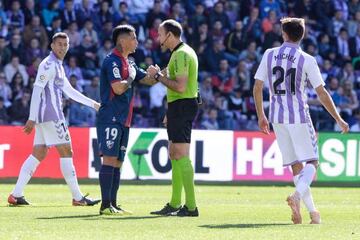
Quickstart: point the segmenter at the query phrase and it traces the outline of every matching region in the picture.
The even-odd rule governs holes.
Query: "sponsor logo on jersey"
[[[121,78],[120,72],[118,67],[114,67],[113,70],[113,74],[115,78]]]

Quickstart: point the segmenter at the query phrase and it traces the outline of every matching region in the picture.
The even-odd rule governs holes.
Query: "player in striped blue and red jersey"
[[[348,124],[340,117],[330,96],[324,87],[325,83],[322,79],[320,71],[315,58],[302,51],[299,44],[303,37],[305,30],[304,18],[285,18],[281,20],[284,43],[279,47],[266,50],[257,71],[255,75],[254,96],[255,100],[259,126],[262,132],[269,134],[269,122],[264,113],[262,92],[264,83],[268,86],[270,93],[270,104],[269,119],[272,124],[282,156],[284,166],[291,165],[296,191],[286,199],[292,211],[292,221],[296,224],[302,223],[300,211],[300,199],[303,200],[310,214],[311,224],[316,224],[320,223],[320,214],[315,208],[310,189],[310,185],[315,175],[318,164],[318,151],[316,134],[312,124],[307,103],[306,85],[310,84],[316,91],[322,104],[336,121],[343,133],[348,132],[349,128]]]
[[[96,127],[100,153],[103,157],[102,165],[100,171],[99,176],[102,198],[102,204],[100,210],[100,214],[113,215],[131,214],[132,213],[117,206],[117,193],[120,181],[120,169],[124,160],[128,141],[130,124],[132,119],[133,103],[133,90],[132,86],[134,82],[150,85],[154,85],[157,81],[147,75],[145,71],[137,67],[136,64],[128,59],[128,55],[134,52],[138,43],[136,38],[135,29],[129,25],[120,25],[113,29],[112,39],[115,47],[112,52],[105,58],[101,68],[100,85],[101,106],[98,114]]]

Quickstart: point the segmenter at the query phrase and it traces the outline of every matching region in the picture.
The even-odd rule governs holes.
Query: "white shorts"
[[[316,133],[311,122],[310,123],[292,124],[272,124],[281,153],[282,153],[283,163],[284,166],[292,165],[299,162],[305,162],[313,160],[318,160],[318,153],[317,138]]]
[[[48,146],[48,147],[57,145],[70,144],[71,140],[67,125],[65,121],[64,120],[60,120],[58,121],[52,121],[41,123],[35,125],[35,130],[34,145],[44,145]]]

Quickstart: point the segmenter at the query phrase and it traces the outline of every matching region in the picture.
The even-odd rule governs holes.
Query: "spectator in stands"
[[[62,29],[67,29],[71,23],[73,23],[77,21],[78,17],[78,13],[75,11],[74,4],[73,0],[65,0],[65,8],[61,11]]]
[[[340,72],[339,75],[340,82],[344,83],[347,79],[348,80],[354,84],[356,82],[357,78],[356,74],[355,74],[353,66],[351,62],[346,62],[344,65],[344,66]]]
[[[77,21],[80,28],[82,28],[84,25],[86,20],[89,19],[94,19],[92,18],[96,15],[95,14],[92,8],[91,2],[88,0],[81,0],[81,2],[79,5],[77,12],[78,13],[77,17]]]
[[[104,40],[103,44],[99,49],[97,52],[98,60],[98,66],[101,66],[103,62],[103,61],[108,54],[111,53],[112,49],[112,43],[111,39],[108,38]],[[137,54],[138,50],[138,48],[136,52]]]
[[[259,9],[255,7],[251,10],[250,15],[250,16],[245,17],[243,21],[244,26],[244,30],[245,38],[251,40],[249,39],[259,42],[261,41],[261,22],[259,18]]]
[[[339,107],[341,111],[340,113],[343,117],[345,121],[349,123],[350,127],[354,122],[354,118],[352,116],[354,110],[358,109],[359,105],[359,101],[358,101],[356,93],[353,88],[353,83],[349,80],[345,80],[342,85],[342,87],[340,91],[340,102]]]
[[[208,112],[206,117],[205,118],[202,122],[201,124],[202,128],[209,130],[218,130],[219,128],[219,124],[217,120],[218,114],[218,112],[216,108],[210,108]]]
[[[4,101],[3,96],[2,98],[0,94],[0,125],[7,125],[9,123],[9,119],[10,119],[8,115],[7,110],[4,104]]]
[[[32,21],[33,16],[39,16],[40,13],[38,9],[35,4],[35,1],[33,0],[26,0],[25,3],[25,5],[23,11],[25,22],[26,23],[28,23]]]
[[[229,20],[229,18],[224,11],[224,6],[222,2],[220,1],[218,1],[214,6],[213,10],[210,12],[209,17],[209,25],[213,27],[216,21],[220,21],[222,26],[223,26],[225,31],[229,31],[231,28],[231,24]]]
[[[93,41],[92,37],[88,35],[84,35],[81,45],[78,48],[78,54],[83,57],[82,58],[80,65],[83,69],[83,73],[85,78],[90,79],[99,73],[99,71],[97,68],[97,64],[98,62],[96,52],[97,54],[97,49]]]
[[[355,122],[350,128],[350,132],[360,132],[360,111],[358,108],[355,112],[354,110],[354,122]]]
[[[23,47],[21,36],[18,34],[14,34],[11,36],[10,45],[9,43],[8,47],[10,51],[12,56],[16,55],[17,57],[18,55],[22,62],[24,59],[24,45]]]
[[[345,61],[350,61],[351,59],[350,55],[350,51],[348,39],[348,34],[346,29],[344,28],[343,27],[340,31],[339,36],[337,36],[336,41],[337,53],[343,63]]]
[[[84,80],[82,72],[80,67],[78,67],[78,63],[77,65],[78,60],[76,56],[73,55],[69,57],[68,65],[66,63],[64,67],[65,73],[68,79],[70,79],[70,76],[76,76],[76,78],[79,82],[80,85],[83,85],[85,81]]]
[[[149,91],[150,99],[150,108],[155,120],[155,122],[154,126],[157,127],[163,127],[162,122],[164,118],[165,114],[166,111],[164,102],[167,102],[165,101],[166,91],[166,87],[162,84],[156,84],[152,86],[151,86]]]
[[[231,73],[229,67],[228,61],[225,59],[221,59],[220,62],[220,67],[219,71],[215,73],[212,77],[212,84],[217,91],[218,91],[223,95],[227,95],[233,90],[234,84],[234,78]]]
[[[185,14],[185,10],[181,2],[176,2],[172,5],[171,10],[171,12],[169,16],[169,18],[173,19],[183,24],[184,24],[187,18],[187,16]]]
[[[8,26],[0,16],[0,36],[7,36],[9,32],[8,31]]]
[[[360,11],[360,1],[358,0],[350,0],[348,4],[348,8],[350,16],[355,16],[356,12]]]
[[[61,18],[59,17],[55,17],[52,19],[51,26],[46,27],[48,38],[49,36],[49,42],[53,41],[52,40],[52,37],[55,33],[60,32],[62,32],[61,23]]]
[[[52,23],[54,18],[58,17],[60,19],[59,0],[51,0],[48,5],[47,8],[43,9],[41,13],[42,19],[44,23],[45,27],[50,27]]]
[[[8,21],[7,14],[3,8],[3,3],[4,2],[0,1],[0,14],[1,22],[5,25],[9,24],[8,23]]]
[[[40,44],[38,39],[37,38],[33,38],[30,43],[30,46],[26,48],[25,53],[25,61],[26,65],[30,65],[33,61],[34,59],[38,57],[40,58],[44,58],[45,54],[45,52],[40,48]]]
[[[281,16],[281,10],[279,2],[279,0],[261,0],[260,3],[260,7],[261,11],[260,12],[260,17],[263,19],[270,15],[269,14],[270,11],[274,11],[276,15],[277,16]]]
[[[91,127],[95,126],[96,114],[95,110],[91,109],[84,105],[79,103],[72,100],[71,99],[69,106],[69,125],[71,126],[84,127]]]
[[[333,50],[333,46],[330,43],[330,36],[325,33],[323,33],[319,35],[318,38],[317,43],[318,41],[318,49],[319,53],[323,58],[327,57],[330,51]]]
[[[360,22],[357,29],[357,34],[353,37],[349,39],[349,46],[350,56],[353,58],[359,57],[360,55]]]
[[[32,59],[31,65],[28,66],[26,70],[29,76],[29,81],[28,85],[30,84],[30,78],[36,78],[36,73],[37,75],[38,68],[42,60],[42,58],[38,57],[34,57],[36,58]],[[29,86],[27,87],[30,89],[31,89],[33,88]]]
[[[234,55],[238,55],[245,47],[246,45],[246,41],[245,37],[242,32],[243,30],[243,25],[242,21],[238,20],[235,24],[235,28],[229,33],[227,35],[225,38],[225,41],[226,51]]]
[[[88,97],[98,102],[100,102],[100,91],[99,80],[99,76],[94,76],[91,81],[91,84],[84,87],[84,94]]]
[[[262,29],[265,34],[273,30],[273,26],[277,23],[278,23],[278,19],[275,10],[272,10],[268,12],[268,16],[262,20]]]
[[[119,10],[114,11],[112,18],[113,25],[116,26],[120,24],[120,22],[125,20],[126,22],[130,24],[134,22],[135,21],[133,16],[129,11],[128,4],[125,2],[120,2],[120,3],[117,8]]]
[[[146,20],[146,26],[149,30],[153,25],[153,24],[156,19],[160,19],[160,23],[161,22],[167,18],[167,15],[162,11],[161,4],[161,0],[155,0],[153,8],[147,13]]]
[[[85,22],[84,27],[80,32],[81,37],[81,41],[83,40],[84,36],[90,36],[92,40],[92,44],[96,47],[98,46],[99,42],[98,35],[96,31],[95,31],[93,27],[94,27],[93,23],[92,23],[91,19],[86,19]]]
[[[264,40],[262,46],[262,51],[266,50],[266,49],[274,47],[274,43],[276,42],[280,42],[284,41],[282,39],[281,30],[281,26],[279,23],[275,23],[277,24],[274,24],[271,31],[266,33],[264,37]]]
[[[344,21],[348,19],[349,14],[347,0],[334,0],[334,9],[335,7],[336,11],[340,11],[341,12],[342,20],[344,20]]]
[[[154,2],[154,0],[149,0],[145,1],[141,0],[131,0],[133,1],[129,1],[129,12],[130,12],[134,15],[134,19],[136,19],[136,21],[140,26],[145,25],[146,17],[146,15],[151,8],[153,8]]]
[[[10,62],[9,63],[5,65],[4,72],[8,83],[11,83],[16,73],[18,73],[22,76],[24,84],[24,86],[26,86],[28,82],[28,75],[26,71],[26,69],[24,65],[20,63],[19,57],[15,55],[13,55]]]
[[[347,28],[349,32],[349,36],[352,37],[356,36],[357,32],[360,27],[360,10],[356,12],[354,17],[351,20],[347,21]]]
[[[5,74],[2,72],[0,72],[0,96],[3,100],[3,103],[6,108],[10,107],[12,103],[11,101],[12,99],[12,91],[10,87],[6,81]]]
[[[11,51],[6,47],[7,43],[5,37],[0,35],[0,52],[1,64],[4,65],[6,64],[10,61],[11,57]]]
[[[21,7],[20,2],[19,0],[13,0],[11,6],[11,11],[10,9],[7,13],[7,18],[9,22],[8,24],[11,32],[14,28],[18,28],[23,29],[25,22],[25,20],[23,12],[20,7]]]
[[[13,77],[11,81],[10,86],[12,90],[12,102],[16,101],[17,99],[21,98],[21,97],[26,86],[24,83],[24,81],[22,75],[18,72],[16,72]]]
[[[160,44],[158,38],[158,29],[162,21],[160,20],[162,19],[155,19],[152,26],[149,30],[149,37],[152,41],[152,44],[151,49],[154,50],[160,46]]]
[[[337,107],[340,103],[340,99],[341,97],[339,93],[339,82],[337,78],[335,77],[330,77],[329,81],[328,79],[327,89],[334,102],[334,103]]]
[[[10,109],[9,114],[11,120],[11,124],[21,126],[25,124],[25,123],[28,119],[30,108],[30,97],[31,95],[29,90],[24,90],[20,96],[17,100],[15,100]]]
[[[70,22],[67,29],[64,31],[69,37],[69,53],[72,54],[73,49],[79,46],[81,42],[81,38],[82,38],[78,30],[78,27],[77,22],[73,21],[75,22]]]
[[[343,12],[340,10],[336,10],[334,17],[332,19],[332,25],[333,35],[336,36],[339,34],[340,30],[340,29],[345,27],[345,22],[343,18]]]
[[[217,41],[222,41],[223,43],[225,36],[225,32],[223,28],[222,22],[220,21],[215,21],[213,25],[212,27],[211,25],[211,40],[212,42]]]
[[[236,68],[232,71],[232,75],[234,76],[234,87],[239,88],[244,91],[248,91],[250,90],[252,85],[251,82],[251,78],[249,69],[248,69],[245,61],[244,60],[240,60]]]
[[[329,35],[333,36],[332,25],[331,18],[333,17],[335,10],[335,8],[332,0],[318,0],[314,2],[314,14],[320,25],[322,30]]]
[[[100,30],[101,30],[102,26],[107,22],[111,22],[112,20],[112,15],[110,11],[109,2],[105,1],[102,1],[100,4],[100,8],[98,14],[97,12],[99,20],[96,23],[98,24],[94,26],[97,31]]]
[[[101,46],[102,45],[104,45],[105,41],[110,38],[111,34],[112,34],[113,26],[111,21],[107,21],[109,22],[105,22],[100,32],[98,32],[98,34]]]
[[[39,15],[35,15],[31,17],[31,22],[25,26],[23,34],[23,40],[26,47],[30,46],[30,43],[33,38],[38,38],[40,42],[40,46],[43,51],[47,50],[49,46],[48,47],[48,43],[49,45],[47,33],[44,27],[41,24]]]
[[[200,92],[203,102],[203,103],[205,106],[206,107],[213,105],[215,100],[214,95],[212,83],[212,78],[209,76],[208,76],[204,78],[200,85]]]

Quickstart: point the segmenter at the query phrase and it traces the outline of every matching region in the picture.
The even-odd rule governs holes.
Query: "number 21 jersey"
[[[270,93],[270,102],[269,121],[272,123],[282,123],[286,124],[303,123],[311,122],[308,110],[306,88],[309,83],[314,89],[321,85],[325,85],[315,58],[301,50],[300,45],[293,43],[285,42],[279,47],[266,50],[255,75],[255,79],[257,79],[265,82],[269,89]]]

